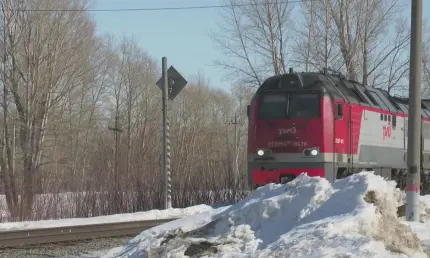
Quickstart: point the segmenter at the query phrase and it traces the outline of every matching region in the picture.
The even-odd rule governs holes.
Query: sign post
[[[163,132],[163,160],[164,182],[164,208],[167,209],[172,208],[171,197],[171,178],[170,155],[170,127],[168,115],[169,105],[169,101],[173,100],[187,84],[187,82],[172,65],[168,70],[167,67],[167,58],[163,56],[162,61],[162,77],[158,80],[156,84],[162,91],[162,100]]]

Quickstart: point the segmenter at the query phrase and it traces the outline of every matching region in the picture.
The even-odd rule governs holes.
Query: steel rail
[[[0,231],[0,248],[14,248],[34,245],[51,244],[63,242],[68,242],[86,240],[96,238],[117,237],[121,236],[136,235],[142,231],[177,219],[179,218],[174,218],[172,219],[147,220],[112,223],[106,223],[57,227],[34,229]]]

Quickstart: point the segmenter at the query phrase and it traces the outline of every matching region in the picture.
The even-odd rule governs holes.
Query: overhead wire
[[[255,6],[264,5],[268,2],[261,2],[259,3],[233,4],[214,5],[196,6],[190,6],[168,7],[141,8],[122,8],[100,9],[12,9],[12,11],[27,12],[79,12],[83,11],[94,12],[125,12],[156,11],[171,11],[184,10],[207,9],[212,9],[225,8],[238,7]],[[303,2],[311,2],[322,1],[320,0],[277,0],[270,3],[286,4],[291,3],[293,4]]]

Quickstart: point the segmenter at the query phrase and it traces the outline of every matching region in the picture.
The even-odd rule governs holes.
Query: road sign
[[[187,84],[187,82],[177,70],[172,66],[171,65],[167,72],[168,74],[169,87],[168,94],[169,100],[173,100],[181,91]],[[163,88],[163,77],[162,77],[157,81],[156,85],[162,90]]]
[[[172,207],[171,197],[171,193],[172,187],[171,188],[170,154],[170,128],[169,123],[168,112],[169,100],[173,100],[181,91],[187,84],[187,82],[176,69],[172,66],[167,70],[167,57],[162,57],[162,77],[155,83],[162,91],[162,99],[163,131],[163,160],[164,182],[164,198],[165,196],[164,208],[168,209]]]

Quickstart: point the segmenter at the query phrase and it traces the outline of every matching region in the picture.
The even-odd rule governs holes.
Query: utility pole
[[[114,151],[114,192],[115,190],[114,197],[114,212],[119,212],[120,199],[119,198],[119,180],[118,176],[119,172],[119,147],[120,137],[119,133],[124,131],[119,127],[119,121],[118,112],[117,110],[115,117],[115,126],[113,127],[108,127],[108,129],[114,131],[115,146]]]
[[[12,174],[15,174],[16,160],[16,119],[13,119],[13,136],[12,143],[13,147],[12,152]]]
[[[419,221],[420,174],[421,128],[421,69],[422,55],[421,51],[422,43],[422,0],[411,0],[411,33],[410,56],[409,106],[408,135],[407,164],[408,169],[406,190],[406,219],[409,221]]]
[[[165,209],[169,209],[172,207],[171,200],[171,178],[170,155],[170,129],[168,116],[169,100],[169,80],[167,66],[167,58],[162,56],[162,69],[163,87],[162,91],[163,121],[163,164],[165,189],[164,190],[165,199],[164,204]]]
[[[236,187],[238,180],[239,176],[237,160],[238,147],[237,140],[237,127],[239,123],[237,119],[237,114],[235,111],[234,117],[234,121],[230,122],[229,125],[234,125],[234,146],[233,151],[232,168],[234,179],[234,183]]]

